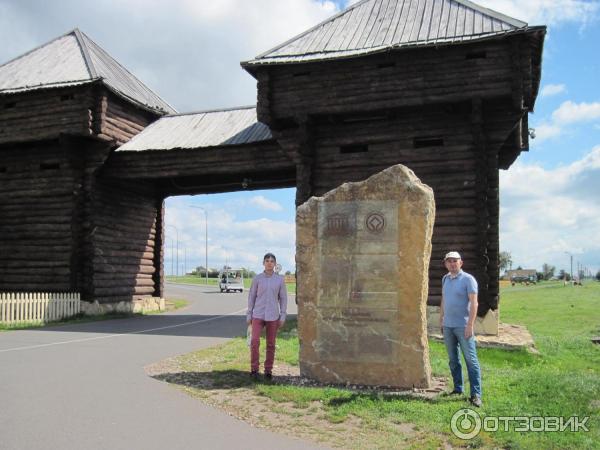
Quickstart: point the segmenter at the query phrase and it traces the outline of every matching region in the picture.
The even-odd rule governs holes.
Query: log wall
[[[73,290],[76,286],[71,265],[74,248],[72,225],[75,197],[74,192],[78,191],[78,176],[72,165],[68,154],[58,141],[0,146],[0,291],[39,291],[61,292]]]
[[[163,201],[156,194],[152,187],[142,182],[126,182],[100,177],[95,182],[92,201],[93,241],[91,292],[91,297],[101,303],[108,303],[131,300],[133,296],[160,294],[160,286],[162,267],[162,219]]]
[[[359,121],[357,117],[336,123],[317,121],[313,126],[313,139],[314,153],[310,170],[311,195],[321,195],[347,181],[360,181],[394,164],[404,164],[413,170],[420,179],[434,190],[436,211],[430,272],[429,305],[438,305],[441,297],[440,280],[445,271],[441,262],[445,253],[456,248],[462,253],[466,270],[474,274],[480,283],[481,313],[485,313],[490,307],[497,308],[497,283],[493,277],[497,252],[497,211],[497,148],[487,149],[488,144],[480,129],[484,120],[472,117],[484,111],[475,112],[469,104],[457,108],[433,107],[414,109],[376,121]]]
[[[123,234],[133,229],[135,221],[127,222],[128,215],[119,209],[126,200],[130,209],[138,207],[147,221],[147,208],[155,221],[161,203],[152,196],[139,200],[139,194],[119,195],[100,182],[96,183],[97,171],[105,162],[111,150],[130,139],[160,115],[129,103],[111,92],[99,82],[82,85],[53,89],[39,89],[16,94],[0,95],[0,256],[0,290],[19,291],[79,291],[83,300],[92,300],[97,293],[109,299],[113,293],[106,280],[107,265],[100,263],[104,247],[96,247],[98,241],[102,246],[107,239],[114,244],[121,239],[125,246],[132,243]],[[146,279],[148,255],[145,249],[139,263],[144,274],[134,278],[135,282],[125,283],[119,288],[122,293],[160,293],[161,278],[152,279],[149,288]],[[152,243],[150,261],[160,262],[160,251],[155,254]],[[127,266],[138,254],[129,252],[124,260]],[[115,212],[111,210],[110,194],[116,199]],[[112,267],[117,252],[106,261]],[[146,240],[156,241],[151,231]],[[119,186],[127,193],[128,186]],[[122,216],[125,222],[117,224]]]
[[[98,95],[97,111],[100,118],[99,124],[99,128],[93,130],[102,138],[114,141],[117,147],[127,142],[160,116],[158,114],[139,108],[134,107],[129,103],[104,88]]]
[[[94,121],[95,99],[94,87],[89,85],[66,88],[40,90],[0,96],[0,143],[30,142],[40,140],[57,138],[61,133],[90,136]]]
[[[176,149],[164,151],[155,150],[138,152],[133,151],[117,152],[113,153],[107,162],[104,172],[105,176],[113,178],[144,180],[152,181],[163,196],[237,191],[244,189],[263,189],[295,186],[295,166],[275,141],[264,141],[251,144],[235,146],[215,147],[203,149]]]
[[[527,114],[533,107],[539,84],[539,48],[532,45],[544,38],[542,32],[534,36],[521,35],[469,44],[393,51],[363,57],[299,64],[284,64],[249,68],[258,80],[258,118],[270,126],[275,138],[296,165],[297,204],[304,202],[312,195],[321,195],[347,181],[359,181],[394,164],[401,163],[411,168],[422,181],[433,188],[437,207],[430,272],[429,305],[439,305],[441,298],[440,280],[445,270],[441,262],[444,254],[453,248],[463,254],[465,269],[476,276],[480,287],[480,315],[498,307],[499,183],[498,170],[509,166],[528,145]]]
[[[34,90],[16,94],[0,95],[0,144],[5,143],[30,142],[39,140],[54,139],[63,134],[82,136],[95,136],[106,141],[113,141],[115,147],[128,141],[162,115],[133,105],[111,92],[99,83],[90,83],[83,85],[52,89]]]
[[[412,49],[343,60],[317,63],[293,64],[257,69],[258,89],[258,119],[276,128],[280,127],[278,122],[294,117],[306,115],[374,111],[422,104],[461,102],[467,97],[480,97],[484,99],[517,96],[521,99],[524,86],[522,68],[527,73],[531,73],[531,51],[522,50],[522,36],[504,40],[495,40],[482,43],[449,47]]]

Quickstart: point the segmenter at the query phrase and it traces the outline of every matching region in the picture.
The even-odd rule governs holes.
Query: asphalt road
[[[245,314],[246,294],[220,294],[214,288],[166,285],[167,298],[186,298],[191,304],[185,309],[166,314],[0,333],[0,450],[59,449],[63,450],[162,449],[303,449],[318,448],[314,444],[255,428],[203,403],[168,385],[145,375],[144,366],[168,357],[219,344],[231,337],[245,333]],[[296,314],[293,296],[289,303],[289,313]]]

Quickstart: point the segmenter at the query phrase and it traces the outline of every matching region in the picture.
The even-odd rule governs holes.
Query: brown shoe
[[[478,408],[482,407],[482,401],[480,397],[478,396],[472,396],[470,399],[470,403],[474,406]]]
[[[269,381],[271,381],[273,377],[271,372],[265,372],[265,379]]]

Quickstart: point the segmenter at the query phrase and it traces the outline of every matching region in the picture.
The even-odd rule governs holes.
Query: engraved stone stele
[[[403,387],[429,387],[431,380],[427,335],[426,304],[428,293],[428,274],[435,209],[433,190],[419,181],[411,170],[401,165],[395,165],[362,182],[346,183],[320,197],[313,197],[296,209],[297,243],[296,256],[301,375],[309,378],[332,383]]]

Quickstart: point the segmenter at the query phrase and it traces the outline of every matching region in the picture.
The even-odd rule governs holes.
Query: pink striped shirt
[[[265,321],[285,321],[287,308],[287,293],[284,277],[275,273],[269,276],[264,272],[255,276],[252,282],[248,298],[247,321],[252,318],[261,319]]]

